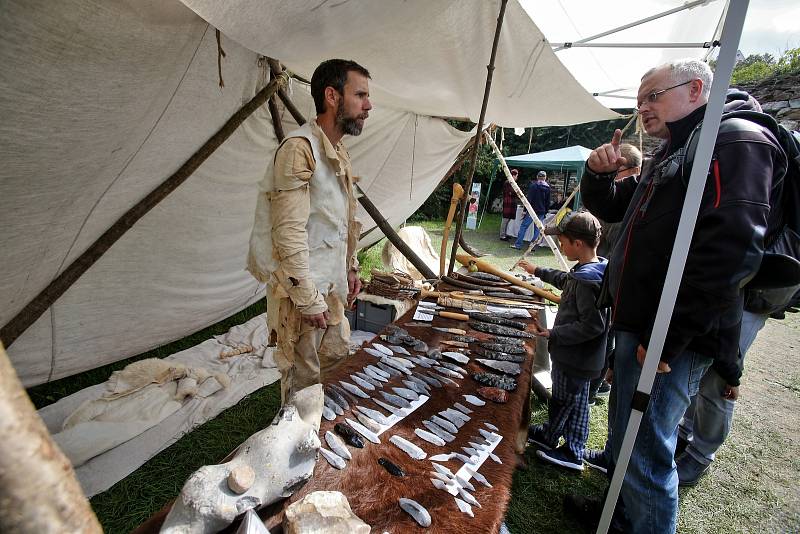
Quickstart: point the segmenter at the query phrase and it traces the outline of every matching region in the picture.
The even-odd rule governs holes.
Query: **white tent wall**
[[[75,2],[7,2],[0,17],[0,60],[5,67],[0,75],[1,130],[4,141],[0,149],[0,244],[4,253],[4,267],[0,273],[0,323],[6,323],[124,212],[173,172],[263,85],[265,76],[255,53],[222,36],[224,90],[218,87],[217,50],[214,29],[179,3]],[[24,383],[29,386],[110,363],[169,342],[229,316],[264,295],[244,268],[258,182],[277,143],[265,105],[253,114],[189,179],[135,225],[9,348],[9,354]],[[426,199],[470,137],[450,127],[444,121],[379,106],[373,113],[361,137],[347,139],[356,169],[373,201],[395,225],[401,223]],[[310,118],[314,107],[306,89],[295,83],[293,99]],[[287,132],[295,126],[287,112],[283,113]]]

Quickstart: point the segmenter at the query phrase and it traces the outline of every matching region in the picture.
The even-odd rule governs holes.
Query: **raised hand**
[[[587,166],[594,172],[600,174],[610,173],[618,170],[619,167],[627,164],[627,159],[621,156],[619,145],[622,137],[622,130],[616,129],[613,135],[611,142],[603,145],[592,151],[587,161]]]

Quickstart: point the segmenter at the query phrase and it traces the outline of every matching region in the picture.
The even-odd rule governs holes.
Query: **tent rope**
[[[217,44],[218,52],[217,62],[218,66],[219,86],[220,88],[224,88],[225,84],[222,75],[222,58],[226,57],[226,54],[221,44],[221,33],[219,29],[215,29],[216,40]]]

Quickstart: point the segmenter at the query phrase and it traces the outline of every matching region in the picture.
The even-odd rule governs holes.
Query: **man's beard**
[[[363,127],[363,123],[359,124],[358,120],[365,118],[360,116],[356,117],[345,117],[344,110],[343,101],[340,101],[336,115],[336,124],[341,127],[344,134],[353,136],[357,136],[361,134]]]

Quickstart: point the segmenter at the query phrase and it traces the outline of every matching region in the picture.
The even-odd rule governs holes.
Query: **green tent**
[[[577,184],[581,180],[585,163],[592,151],[579,145],[541,152],[507,157],[506,161],[509,167],[520,167],[533,168],[541,170],[550,170],[565,171],[575,170],[577,175]],[[564,196],[568,196],[568,178],[565,182],[565,187]],[[575,206],[580,206],[580,196],[578,192],[575,201]]]

